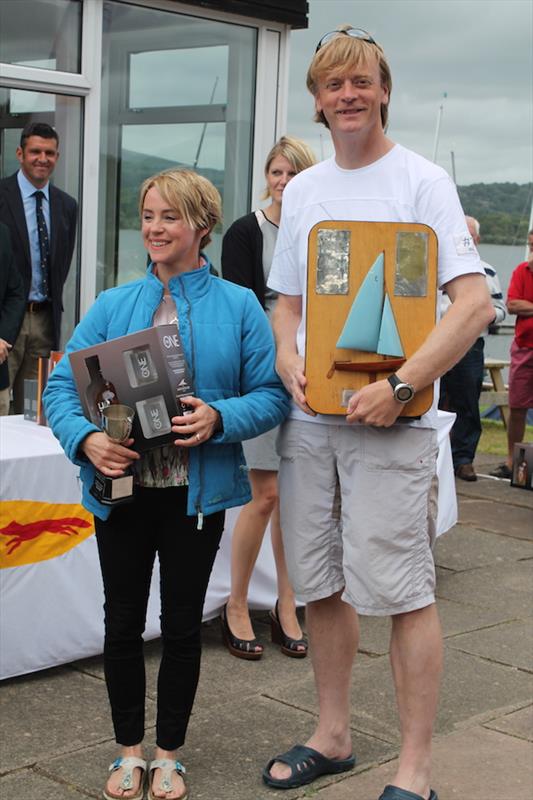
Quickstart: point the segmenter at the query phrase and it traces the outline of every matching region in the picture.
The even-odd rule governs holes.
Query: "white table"
[[[103,642],[103,594],[95,540],[89,515],[81,508],[78,469],[68,461],[50,430],[17,416],[0,418],[0,679],[23,674],[101,653]],[[227,511],[225,530],[210,582],[204,608],[204,620],[216,616],[229,595],[231,533],[239,509]],[[454,417],[448,414],[442,421],[440,436],[443,443],[439,456],[439,533],[449,529],[456,521],[456,500],[447,433]],[[269,537],[265,536],[250,586],[249,599],[251,607],[261,609],[272,608],[276,597],[275,572]],[[146,639],[159,636],[158,566],[156,562],[148,611]],[[56,516],[56,531],[47,532],[47,521]],[[27,526],[15,534],[17,521]],[[82,521],[81,525],[65,523],[72,518]]]

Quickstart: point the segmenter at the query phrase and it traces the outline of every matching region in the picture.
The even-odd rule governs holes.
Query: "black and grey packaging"
[[[116,393],[116,402],[130,406],[136,411],[133,426],[134,449],[140,452],[169,443],[178,437],[171,429],[171,418],[191,411],[179,398],[194,394],[190,373],[185,357],[179,332],[174,323],[150,328],[69,354],[74,377],[84,412],[89,420],[98,416],[98,409],[89,408],[90,394],[86,390],[90,380],[88,365],[90,357],[98,356],[102,373],[112,383]]]

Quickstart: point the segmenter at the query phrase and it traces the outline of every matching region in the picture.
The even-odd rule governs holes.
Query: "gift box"
[[[523,489],[533,490],[533,443],[518,443],[514,445],[511,485]]]
[[[37,400],[38,392],[38,379],[24,379],[23,417],[27,420],[37,422],[38,410],[38,404]]]
[[[44,410],[42,399],[49,377],[51,373],[63,355],[63,351],[51,351],[49,356],[39,356],[37,364],[37,379],[24,379],[24,404],[23,408],[24,418],[28,420],[33,421],[42,426],[47,426],[47,421]]]
[[[133,448],[139,452],[161,446],[175,440],[178,436],[170,430],[172,417],[186,413],[188,409],[179,399],[194,393],[178,330],[175,324],[153,327],[68,354],[79,396],[86,417],[102,428],[101,412],[107,405],[118,403],[130,406],[135,412],[131,436],[135,439]]]

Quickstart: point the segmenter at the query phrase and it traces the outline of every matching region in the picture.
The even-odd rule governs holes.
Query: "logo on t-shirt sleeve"
[[[476,252],[476,248],[472,236],[465,234],[457,234],[453,236],[457,255],[463,255]]]

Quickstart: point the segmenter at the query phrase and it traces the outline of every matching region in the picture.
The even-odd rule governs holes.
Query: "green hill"
[[[499,244],[521,244],[526,241],[533,194],[533,184],[520,184],[507,182],[487,184],[482,183],[465,186],[458,186],[459,195],[465,212],[479,220],[481,229],[482,242],[486,244],[490,243]]]
[[[121,176],[120,211],[120,228],[137,230],[139,226],[138,200],[140,187],[145,179],[161,171],[172,168],[183,168],[192,169],[192,165],[168,160],[155,156],[137,153],[133,151],[124,150],[122,160],[120,164]],[[198,168],[197,172],[212,182],[223,197],[223,171],[209,168]]]
[[[533,184],[499,183],[486,184],[481,183],[465,186],[459,186],[458,191],[465,213],[476,217],[480,223],[483,243],[510,244],[522,244],[526,240],[533,193]],[[145,178],[164,169],[175,167],[191,167],[191,165],[172,162],[162,158],[125,150],[120,164],[121,182],[120,213],[120,227],[138,229],[139,219],[137,204],[139,188]],[[202,167],[198,171],[207,178],[223,193],[224,171]]]

